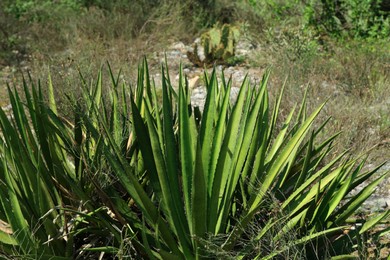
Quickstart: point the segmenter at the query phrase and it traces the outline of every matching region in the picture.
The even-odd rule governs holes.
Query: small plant
[[[232,62],[236,62],[240,60],[239,57],[235,57],[235,45],[239,38],[240,32],[238,27],[228,24],[221,25],[223,26],[216,25],[212,28],[206,32],[201,35],[200,42],[197,44],[195,44],[194,53],[191,53],[189,57],[196,60],[195,63],[199,65],[202,64],[210,64],[217,63],[228,64]]]
[[[83,96],[80,102],[71,98],[75,116],[71,121],[60,117],[54,99],[53,88],[49,79],[48,103],[39,87],[24,85],[26,102],[22,102],[17,92],[8,90],[12,107],[12,118],[0,110],[0,225],[0,254],[36,259],[91,258],[103,257],[165,259],[200,259],[227,256],[244,259],[284,257],[293,258],[302,253],[310,260],[318,256],[337,256],[351,254],[355,247],[365,248],[361,237],[369,233],[380,236],[386,232],[374,228],[389,216],[390,210],[382,212],[361,224],[352,218],[360,206],[373,192],[378,183],[387,176],[387,172],[374,177],[379,167],[367,172],[362,172],[364,161],[346,158],[345,152],[326,162],[337,134],[320,141],[316,141],[328,120],[316,129],[311,129],[324,104],[308,115],[306,111],[306,99],[288,115],[281,128],[277,127],[282,93],[271,109],[268,95],[267,84],[269,73],[265,74],[260,86],[254,87],[245,79],[235,103],[230,103],[231,81],[218,82],[215,70],[204,77],[208,92],[203,113],[191,106],[188,82],[181,71],[177,93],[172,86],[168,74],[162,67],[162,102],[157,102],[157,91],[150,78],[146,60],[139,68],[137,85],[134,89],[120,82],[109,69],[112,85],[107,94],[103,94],[102,71],[94,84],[89,84],[82,78]],[[350,192],[371,177],[372,181],[355,196],[348,198]]]

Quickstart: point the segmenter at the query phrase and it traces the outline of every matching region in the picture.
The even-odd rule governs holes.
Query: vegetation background
[[[203,0],[195,1],[168,1],[136,0],[132,1],[64,0],[55,1],[35,0],[5,0],[0,2],[0,62],[1,70],[0,105],[6,105],[5,82],[19,82],[22,73],[30,72],[35,79],[45,79],[50,69],[54,84],[59,82],[58,92],[77,87],[78,70],[91,77],[107,60],[111,63],[114,71],[121,69],[128,80],[135,78],[137,65],[143,56],[152,56],[154,52],[165,50],[171,43],[179,40],[191,46],[194,39],[217,22],[241,24],[243,38],[250,40],[255,46],[259,46],[257,53],[245,61],[246,66],[263,68],[273,67],[271,81],[275,81],[277,87],[288,75],[288,99],[285,103],[288,107],[304,94],[301,86],[310,86],[311,102],[317,103],[331,97],[326,112],[334,118],[331,128],[335,130],[345,130],[343,136],[343,146],[352,148],[355,153],[379,145],[373,155],[378,160],[388,158],[387,148],[390,136],[389,101],[388,95],[389,79],[389,2],[385,0],[303,1],[286,0],[246,1]]]
[[[171,44],[180,40],[190,46],[195,39],[218,23],[238,25],[241,32],[241,37],[257,47],[254,55],[236,65],[262,69],[271,67],[270,90],[273,103],[286,76],[285,98],[281,106],[282,118],[286,118],[291,108],[301,100],[307,87],[309,108],[317,107],[329,98],[321,117],[333,117],[325,129],[324,137],[342,130],[341,137],[334,150],[336,154],[348,147],[354,155],[371,150],[368,166],[376,165],[390,158],[390,41],[390,20],[389,16],[390,4],[389,0],[307,0],[303,1],[291,0],[239,0],[235,1],[217,0],[178,1],[170,0],[113,0],[1,0],[0,5],[0,106],[8,106],[7,83],[22,90],[22,77],[29,72],[33,80],[43,79],[50,73],[59,108],[65,118],[73,113],[66,100],[65,93],[81,93],[79,71],[89,80],[96,78],[96,72],[109,60],[113,71],[122,71],[123,78],[132,83],[136,79],[138,65],[144,56],[152,57],[154,53],[163,51]],[[388,182],[379,192],[388,192],[390,187]],[[44,80],[42,84],[49,84]]]

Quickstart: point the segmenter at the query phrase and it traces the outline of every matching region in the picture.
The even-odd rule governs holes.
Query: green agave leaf
[[[240,220],[240,228],[235,227],[233,231],[226,242],[223,246],[223,248],[230,249],[234,244],[234,242],[237,238],[243,231],[246,225],[250,222],[258,208],[261,204],[263,198],[277,176],[278,173],[283,169],[290,158],[295,156],[294,153],[301,143],[313,121],[321,110],[325,103],[315,110],[311,115],[302,125],[297,131],[295,135],[288,142],[283,150],[276,159],[273,163],[268,170],[267,174],[264,176],[263,181],[256,195],[252,196],[249,202],[249,209],[243,216]]]
[[[118,248],[111,246],[102,246],[104,247],[100,247],[86,248],[82,249],[82,251],[97,252],[101,252],[114,254],[118,252]]]
[[[289,215],[293,215],[295,214],[312,203],[313,200],[313,205],[317,205],[318,201],[321,198],[317,197],[320,196],[329,183],[331,183],[340,173],[342,169],[341,167],[340,167],[323,177],[318,180],[308,191],[303,194],[302,195],[301,199],[298,200],[299,204],[293,207],[292,208],[291,206],[292,210]],[[317,211],[321,209],[320,207],[315,207],[313,212],[309,212],[311,213],[309,214],[313,216],[313,220],[319,220],[315,218]]]
[[[291,212],[291,215],[301,207],[297,207],[297,203],[301,203],[301,205],[304,205],[308,203],[312,198],[313,194],[311,194],[310,197],[308,192],[307,195],[303,193],[306,189],[316,183],[317,179],[321,177],[321,176],[325,176],[336,163],[342,159],[346,152],[344,152],[337,157],[332,161],[318,171],[314,174],[295,190],[283,203],[281,207],[283,209],[287,207],[291,207],[291,209],[296,209]],[[317,188],[313,188],[311,190],[313,191]],[[293,202],[295,204],[289,204]],[[305,198],[307,199],[302,199]]]
[[[10,225],[14,234],[13,236],[24,253],[29,253],[32,251],[34,252],[36,249],[33,237],[30,231],[31,230],[23,214],[22,209],[17,196],[15,192],[14,184],[11,180],[10,173],[6,164],[4,164],[3,169],[5,180],[4,180],[7,186],[8,194],[1,194],[0,199],[5,213],[7,217],[7,221]]]
[[[174,202],[181,202],[178,186],[179,188],[179,183],[178,176],[177,172],[179,163],[178,163],[176,143],[174,132],[173,124],[172,105],[169,99],[167,87],[164,80],[162,86],[163,92],[163,139],[159,139],[166,145],[164,145],[163,154],[165,159],[167,179],[171,189],[174,198]],[[177,204],[178,208],[182,208],[182,205],[178,205]]]
[[[254,191],[257,186],[258,181],[264,173],[265,165],[266,151],[268,146],[267,133],[269,129],[269,122],[268,113],[269,108],[268,97],[265,81],[263,81],[262,86],[262,92],[265,92],[262,95],[263,99],[262,102],[263,104],[261,113],[259,116],[259,122],[256,126],[254,136],[258,138],[255,142],[257,143],[257,146],[252,146],[250,153],[250,155],[253,159],[253,164],[247,164],[246,168],[244,169],[243,178],[248,174],[249,174],[250,181],[248,185],[248,190],[249,194],[253,194]]]
[[[227,218],[229,213],[230,202],[233,201],[233,195],[237,189],[237,185],[239,178],[241,178],[242,169],[244,168],[247,161],[248,154],[250,151],[252,146],[257,147],[257,142],[253,140],[256,137],[252,137],[259,119],[259,114],[261,114],[263,95],[262,95],[264,87],[256,97],[256,98],[253,104],[251,104],[251,97],[247,95],[247,105],[242,116],[243,122],[239,125],[241,125],[241,131],[240,129],[235,151],[233,155],[232,171],[232,175],[229,179],[227,185],[227,189],[224,196],[226,203],[222,203],[223,207],[221,210],[222,214],[222,222],[227,222]],[[263,82],[263,87],[267,83],[268,77],[270,75],[266,75]],[[250,107],[251,109],[250,114],[249,111]]]
[[[286,160],[286,164],[284,172],[282,175],[282,177],[279,181],[278,179],[278,187],[281,188],[281,187],[285,182],[286,181],[289,174],[291,168],[295,162],[298,155],[299,146],[296,146],[294,150],[292,150],[291,155],[287,161]],[[285,142],[289,139],[286,138],[284,142]],[[295,110],[295,108],[292,109]],[[268,164],[268,162],[265,163]],[[283,130],[282,131],[283,133]]]
[[[202,115],[201,126],[198,139],[199,138],[202,154],[202,160],[203,170],[209,180],[208,176],[212,173],[209,173],[210,161],[213,141],[215,129],[215,125],[214,124],[217,110],[216,109],[217,102],[216,99],[216,94],[218,86],[215,68],[212,73],[210,81],[206,83],[207,89],[207,95],[204,108],[204,111]]]
[[[380,231],[375,233],[375,236],[380,238],[381,237],[385,236],[386,235],[390,234],[390,227],[389,227],[387,228],[386,228]]]
[[[260,204],[263,197],[273,182],[276,177],[278,173],[286,164],[291,156],[294,156],[293,152],[299,146],[312,123],[315,118],[319,113],[324,105],[323,103],[303,124],[299,129],[295,135],[290,139],[283,150],[276,159],[272,166],[269,169],[267,174],[264,179],[264,181],[261,186],[257,196],[252,197],[250,205],[249,214],[252,214],[257,208]]]
[[[331,200],[329,202],[329,210],[327,214],[326,215],[326,220],[336,208],[336,207],[340,205],[340,203],[345,197],[347,193],[349,187],[352,182],[353,178],[354,180],[356,176],[356,172],[353,174],[344,181],[344,183],[340,183],[341,185],[340,189],[336,190],[338,191],[332,192],[335,194]],[[347,169],[346,170],[344,176],[348,175],[352,168],[354,163],[352,160],[350,167]]]
[[[274,242],[280,240],[281,237],[285,234],[297,228],[297,226],[302,218],[307,214],[308,209],[306,209],[304,210],[286,222],[281,229],[273,239]]]
[[[35,104],[35,113],[37,116],[37,126],[35,130],[37,137],[37,138],[40,142],[40,150],[43,156],[43,158],[46,164],[49,171],[54,172],[54,167],[52,159],[50,152],[50,149],[46,133],[46,127],[45,129],[46,124],[45,120],[47,116],[45,105],[40,101],[44,100],[42,94],[42,93],[40,85],[38,85],[39,89],[38,88],[38,92],[33,90],[33,101]]]
[[[141,115],[144,115],[144,97],[145,91],[149,86],[150,88],[150,82],[149,75],[147,69],[147,64],[146,57],[138,67],[138,73],[136,89],[134,95],[134,101],[138,108],[139,108]]]
[[[240,129],[237,133],[236,144],[231,157],[231,163],[229,171],[229,176],[227,179],[226,187],[220,205],[219,213],[220,212],[219,218],[219,222],[223,224],[221,224],[221,230],[226,230],[227,224],[225,223],[229,223],[227,219],[229,215],[235,216],[236,212],[235,205],[233,196],[237,189],[237,185],[238,181],[241,176],[241,172],[245,162],[249,148],[249,145],[252,138],[253,129],[248,131],[248,125],[249,123],[249,128],[254,126],[255,121],[257,117],[249,118],[248,115],[249,111],[253,93],[249,87],[243,108],[240,125]]]
[[[249,85],[246,77],[240,89],[240,91],[236,103],[234,106],[233,111],[226,129],[225,135],[221,151],[219,156],[214,179],[211,200],[210,198],[209,227],[216,227],[213,233],[224,232],[219,228],[222,228],[219,216],[219,212],[222,205],[221,204],[222,200],[229,178],[231,178],[232,157],[236,148],[238,135],[240,127],[241,118]]]
[[[153,120],[147,108],[145,110],[146,122],[147,120],[148,133],[150,133],[151,146],[153,153],[154,160],[155,160],[158,178],[161,186],[162,195],[161,199],[164,201],[163,209],[167,210],[167,219],[177,236],[181,239],[185,247],[188,242],[188,236],[186,236],[186,222],[182,206],[180,210],[180,204],[181,200],[179,196],[175,196],[175,192],[172,188],[169,177],[169,174],[177,174],[177,171],[172,172],[168,172],[164,158],[163,152],[161,149],[156,130],[153,125]],[[178,192],[178,186],[173,188]]]
[[[218,89],[217,94],[217,111],[220,116],[222,111],[221,111],[225,96],[227,88],[228,88],[228,84],[231,84],[232,82],[231,77],[230,75],[229,79],[227,83],[225,77],[223,70],[222,69],[220,76],[220,80],[221,84]]]
[[[23,104],[18,93],[15,88],[13,91],[8,87],[8,95],[12,106],[13,112],[13,116],[16,124],[19,130],[18,132],[24,143],[29,144],[21,147],[27,148],[29,153],[29,158],[33,159],[33,163],[36,163],[35,159],[34,152],[39,151],[35,139],[34,135],[33,135],[24,109],[23,108]],[[30,111],[30,115],[35,115],[31,109]],[[10,133],[9,131],[5,132],[5,128],[4,130],[5,133]],[[9,126],[12,124],[6,124]],[[25,95],[28,96],[28,94]]]
[[[362,205],[364,201],[366,201],[368,197],[370,197],[375,190],[375,188],[387,175],[387,173],[385,173],[373,181],[359,192],[359,193],[352,198],[343,206],[337,211],[337,216],[335,220],[335,224],[339,224],[346,220],[349,216],[350,216]]]
[[[385,163],[384,161],[383,163],[374,168],[373,170],[369,171],[366,172],[362,174],[358,174],[351,184],[349,189],[348,192],[352,191],[354,189],[361,184],[366,181],[376,173]],[[365,160],[363,160],[363,161],[360,168],[364,165]],[[359,171],[360,171],[358,167],[356,170]]]
[[[299,122],[297,126],[298,128],[299,123],[301,123],[305,121],[307,116],[306,113],[307,109],[307,97],[309,86],[306,86],[306,87],[303,99],[301,103],[300,110],[299,110],[297,118],[298,118]],[[293,132],[295,132],[294,130]]]
[[[169,229],[165,222],[161,217],[158,210],[145,192],[143,188],[136,178],[127,162],[125,162],[113,138],[109,135],[109,131],[103,120],[100,118],[100,122],[107,135],[109,147],[103,146],[105,156],[124,187],[137,204],[137,205],[145,215],[147,221],[155,230],[159,230],[162,239],[172,251],[176,255],[180,255],[182,254]],[[145,131],[142,133],[147,133],[143,121],[137,108],[133,100],[131,102],[133,116],[136,131]],[[144,160],[151,160],[147,167],[155,167],[154,161],[152,157],[148,159],[148,155],[152,155],[150,146],[150,141],[146,135],[142,135],[138,138],[143,138],[144,144],[149,143],[149,145],[142,145]],[[100,133],[95,131],[96,136],[93,137],[100,138]],[[89,123],[88,128],[93,126]],[[114,150],[114,155],[110,148]],[[88,123],[87,118],[86,121]]]
[[[390,210],[387,210],[386,212],[380,213],[374,217],[370,219],[366,222],[364,224],[359,232],[359,234],[364,234],[362,233],[366,232],[373,227],[383,220],[389,217],[390,215]]]
[[[181,164],[184,202],[186,211],[187,219],[188,223],[192,222],[191,198],[192,188],[192,181],[194,172],[196,151],[195,150],[196,144],[195,142],[197,135],[194,118],[189,115],[191,111],[191,105],[188,105],[187,94],[187,86],[183,82],[183,75],[182,70],[180,70],[179,85],[179,139]],[[190,231],[193,235],[192,225],[190,225]]]
[[[213,188],[217,165],[220,154],[221,153],[223,140],[226,128],[226,124],[228,113],[230,95],[231,87],[231,81],[229,81],[225,94],[223,98],[223,103],[220,111],[219,112],[219,116],[216,127],[213,140],[212,147],[210,164],[210,168],[209,172],[207,185],[208,187],[208,192],[209,196],[211,196]]]
[[[10,234],[7,232],[3,232],[5,231],[0,230],[0,242],[8,245],[12,245],[14,246],[18,245],[18,243],[16,239]]]
[[[207,190],[205,178],[204,166],[202,163],[202,155],[199,141],[196,149],[195,170],[192,181],[191,211],[192,218],[190,224],[192,228],[194,235],[193,239],[194,243],[194,248],[197,256],[201,254],[202,250],[198,245],[199,238],[204,238],[208,229],[207,222],[207,218],[209,217],[207,209]]]
[[[165,52],[165,67],[167,72],[166,75],[166,83],[168,87],[169,95],[171,103],[172,105],[173,103],[173,97],[177,102],[179,98],[177,94],[172,86],[170,76],[168,62],[167,57]],[[162,75],[164,75],[163,73]]]
[[[30,92],[29,87],[25,79],[23,77],[23,91],[25,95],[26,100],[29,113],[29,114],[31,118],[31,122],[33,126],[34,129],[37,129],[37,116],[35,112],[34,114],[35,109],[35,105],[33,101],[33,99]],[[31,83],[31,87],[33,91],[35,90],[35,86],[33,82],[32,84],[32,80],[30,74],[29,75]],[[17,93],[16,90],[15,93]]]
[[[291,122],[295,110],[295,106],[291,111],[289,115],[287,117],[281,129],[281,130],[275,140],[272,147],[268,153],[267,157],[265,162],[266,164],[273,160],[274,160],[275,156],[282,146],[282,144],[286,142],[286,138],[285,137],[288,131],[288,128]]]
[[[279,95],[277,100],[274,105],[273,112],[270,120],[269,123],[267,135],[267,148],[268,150],[270,143],[271,145],[271,140],[274,129],[276,125],[279,112],[279,110],[282,98],[286,84],[287,80],[287,78],[286,78],[283,84]]]
[[[301,186],[309,174],[308,174],[310,162],[312,158],[313,145],[314,139],[314,135],[312,134],[309,141],[307,148],[307,151],[304,158],[304,161],[302,169],[297,180],[295,180],[294,190],[295,190],[300,186]]]
[[[110,91],[111,105],[111,114],[110,127],[111,131],[114,136],[114,140],[118,143],[120,143],[122,138],[122,133],[123,133],[122,129],[122,125],[120,120],[121,116],[120,111],[119,109],[124,105],[120,105],[118,90],[117,91],[116,85],[113,85],[113,89]],[[110,73],[112,73],[111,70]],[[115,84],[115,82],[112,83]]]
[[[338,168],[337,173],[326,187],[323,185],[327,185],[321,181],[322,190],[325,192],[321,196],[321,201],[316,203],[317,204],[312,217],[312,222],[322,223],[326,223],[326,220],[329,216],[339,204],[344,197],[349,186],[354,176],[350,176],[343,184],[342,182],[345,176],[349,173],[353,166],[354,162],[355,161],[351,161],[344,165]]]
[[[150,173],[149,176],[151,179],[151,183],[153,187],[154,192],[161,198],[162,197],[161,192],[161,187],[158,179],[157,172],[156,164],[154,158],[153,152],[151,146],[151,142],[150,137],[144,133],[148,133],[147,127],[144,123],[139,110],[133,100],[131,100],[131,106],[133,122],[134,126],[134,130],[139,143],[141,144],[140,149],[142,154],[142,158],[145,163],[145,165]]]
[[[94,106],[95,106],[98,108],[100,108],[100,106],[102,99],[102,69],[100,69],[98,73],[98,75],[97,79],[96,84],[91,93],[92,93],[93,101]]]
[[[52,82],[51,76],[49,72],[48,79],[48,87],[49,105],[50,109],[56,114],[57,114],[57,108],[55,99],[54,88]]]
[[[168,96],[168,92],[167,85],[163,82],[163,123],[164,149],[162,153],[163,158],[160,159],[165,162],[165,167],[161,162],[161,165],[157,164],[157,170],[166,169],[162,174],[166,175],[166,180],[161,179],[163,177],[159,177],[162,189],[163,198],[167,203],[169,210],[172,210],[171,214],[172,228],[177,229],[177,234],[183,245],[185,248],[188,238],[189,229],[185,214],[180,192],[179,191],[178,167],[176,143],[173,128],[172,103]],[[151,133],[152,146],[153,148],[153,136],[154,132],[152,128],[149,127],[153,123],[149,114],[146,110],[146,117],[150,135]],[[155,159],[159,159],[159,153],[154,153]],[[196,176],[202,178],[205,182],[204,176]],[[157,133],[154,138],[158,138]],[[199,179],[198,181],[203,181]]]
[[[157,100],[157,93],[155,85],[153,83],[152,88],[152,98],[153,106],[151,103],[148,97],[146,100],[148,101],[146,101],[149,105],[150,106],[150,110],[154,112],[154,118],[156,122],[157,130],[157,132],[159,136],[159,140],[164,140],[163,134],[164,132],[163,127],[163,123],[161,117],[162,109],[160,109],[159,103]],[[164,72],[162,67],[161,69],[162,77],[164,77]],[[161,145],[161,149],[164,149],[163,144],[162,142]]]
[[[146,233],[147,228],[145,224],[145,220],[143,217],[142,222],[143,228],[141,230],[142,238],[143,240],[144,250],[149,258],[152,259],[157,259],[154,255],[152,250],[149,244]]]
[[[118,176],[124,187],[129,193],[135,201],[145,215],[147,222],[155,229],[159,229],[162,239],[175,254],[181,255],[180,251],[166,223],[162,220],[161,216],[146,193],[138,182],[134,175],[129,168],[122,163],[124,162],[119,163],[117,158],[112,156],[109,150],[105,150],[105,154],[111,165],[115,171],[116,175]]]

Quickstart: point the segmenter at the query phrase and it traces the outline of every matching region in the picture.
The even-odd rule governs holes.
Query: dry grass
[[[329,100],[322,113],[322,119],[332,117],[326,134],[342,131],[341,137],[335,148],[337,152],[351,147],[351,153],[358,154],[375,147],[371,153],[371,160],[377,163],[389,159],[390,154],[388,149],[390,145],[390,101],[388,92],[390,84],[390,53],[386,50],[390,49],[390,43],[386,41],[371,42],[363,41],[339,42],[328,38],[320,44],[303,30],[292,28],[278,34],[273,33],[267,37],[259,40],[260,49],[250,62],[252,66],[264,67],[272,66],[272,86],[276,89],[271,89],[271,93],[277,92],[282,84],[284,77],[288,76],[285,98],[283,104],[286,111],[302,98],[304,91],[308,87],[309,105],[315,107],[327,100]]]

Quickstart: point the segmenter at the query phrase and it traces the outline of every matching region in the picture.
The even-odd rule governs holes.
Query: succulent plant
[[[188,54],[189,59],[194,63],[199,66],[216,63],[222,64],[231,63],[228,61],[235,57],[235,45],[239,38],[240,34],[239,27],[234,25],[228,24],[224,24],[221,26],[218,24],[212,28],[201,35],[200,40],[195,42],[194,52]]]
[[[157,100],[157,90],[150,77],[146,59],[139,67],[136,88],[120,83],[120,75],[114,75],[108,65],[111,84],[106,96],[102,69],[98,73],[96,84],[88,84],[82,76],[82,98],[70,101],[74,107],[74,119],[64,119],[58,111],[50,78],[47,98],[39,85],[23,82],[25,102],[16,90],[9,89],[12,119],[0,108],[0,259],[96,259],[100,257],[106,259],[220,259],[224,256],[237,259],[318,259],[318,256],[336,259],[352,259],[354,251],[359,250],[359,259],[365,259],[369,236],[380,237],[390,233],[388,228],[380,229],[379,225],[388,223],[389,209],[368,218],[356,217],[360,206],[372,195],[377,185],[389,176],[389,172],[376,174],[381,166],[363,172],[364,159],[349,159],[345,151],[326,162],[328,156],[333,156],[333,143],[338,134],[323,138],[322,132],[328,120],[316,127],[315,120],[325,103],[308,115],[306,96],[282,123],[279,119],[283,88],[274,105],[270,104],[267,85],[269,77],[268,71],[258,86],[252,86],[247,78],[242,84],[235,102],[230,102],[232,82],[218,81],[215,68],[210,75],[204,75],[207,93],[204,109],[199,113],[191,107],[189,83],[180,69],[177,92],[172,86],[167,69],[162,68],[162,101]],[[368,183],[358,194],[351,196],[351,191],[369,179]],[[278,129],[279,121],[284,126]]]

